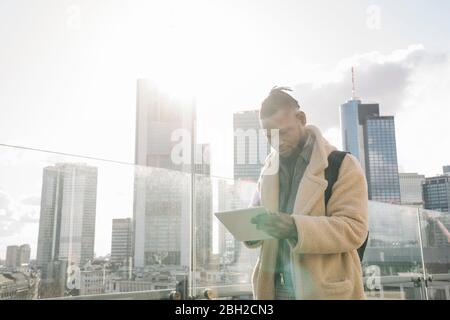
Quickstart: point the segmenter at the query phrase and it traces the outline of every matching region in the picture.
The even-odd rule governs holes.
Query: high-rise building
[[[186,101],[166,93],[149,80],[141,79],[137,84],[136,143],[135,160],[136,166],[134,200],[134,215],[133,219],[135,239],[134,244],[134,266],[141,267],[152,264],[163,264],[188,266],[190,262],[190,218],[191,204],[190,200],[191,188],[191,177],[187,172],[191,172],[192,147],[195,143],[195,121],[196,117],[194,104],[192,100]]]
[[[176,156],[180,154],[175,146],[180,145],[180,142],[186,142],[185,154],[182,155],[189,158],[191,145],[195,143],[196,129],[196,114],[195,105],[193,100],[185,100],[165,92],[159,88],[156,84],[149,80],[140,78],[137,82],[136,140],[135,157],[135,162],[137,165],[184,171],[189,171],[189,163],[181,161]]]
[[[83,164],[59,163],[54,166],[43,168],[43,179],[37,253],[37,265],[45,269],[50,262],[59,261],[67,261],[69,265],[81,265],[94,258],[94,245],[96,210],[97,176],[97,168]]]
[[[6,267],[13,268],[17,267],[21,264],[19,264],[20,260],[20,250],[19,246],[15,245],[12,245],[7,247],[6,255],[6,259],[5,263]]]
[[[423,200],[425,209],[433,210],[443,212],[449,212],[450,194],[450,175],[441,175],[439,176],[431,177],[427,177],[423,185]]]
[[[20,246],[16,245],[12,245],[7,247],[5,266],[11,268],[15,268],[19,267],[24,264],[29,264],[30,260],[30,251],[31,253],[30,245],[26,244],[24,244]]]
[[[135,222],[135,250],[134,255],[136,268],[154,264],[163,264],[188,266],[190,259],[190,198],[192,193],[191,175],[187,173],[157,168],[140,168],[134,179],[140,185],[139,189],[135,189],[135,197],[140,197],[135,204],[135,218],[140,220]],[[204,157],[197,160],[194,167],[195,179],[195,204],[193,213],[195,226],[195,244],[197,261],[199,265],[205,265],[209,260],[210,251],[212,240],[212,184],[210,176],[209,151],[209,145],[196,145],[196,150],[200,150]],[[143,207],[136,207],[139,202]],[[144,196],[146,201],[144,206]]]
[[[359,159],[361,165],[365,172],[368,184],[369,200],[391,203],[400,203],[401,200],[396,145],[394,116],[379,116],[379,104],[364,104],[356,98],[352,99],[341,105],[340,113],[343,147],[344,151],[350,152]]]
[[[211,261],[212,245],[213,240],[212,235],[213,230],[212,189],[212,182],[210,174],[210,148],[209,144],[196,144],[195,151],[195,182],[194,186],[195,192],[194,196],[195,200],[194,223],[195,254],[196,258],[197,268],[206,268]]]
[[[241,180],[257,181],[262,167],[266,158],[270,151],[270,147],[264,134],[263,130],[261,130],[258,110],[253,110],[249,111],[236,112],[233,116],[234,142],[234,179],[236,180],[243,179]]]
[[[427,209],[442,212],[440,215],[432,214],[429,216],[434,216],[434,219],[426,219],[428,224],[425,230],[425,236],[424,241],[426,241],[424,245],[428,247],[440,248],[447,254],[450,241],[448,234],[448,230],[450,230],[450,203],[450,173],[448,172],[449,166],[443,166],[443,173],[444,174],[432,177],[427,177],[422,185],[423,193],[423,205],[425,209]],[[426,218],[428,215],[421,215]],[[447,270],[446,265],[443,270]],[[435,272],[442,272],[439,270]]]
[[[64,296],[67,288],[66,284],[68,279],[68,273],[67,275],[68,265],[68,261],[64,260],[58,260],[49,262],[42,268],[41,277],[39,284],[39,298],[44,298],[59,297]]]
[[[131,218],[126,218],[122,219],[112,219],[112,232],[111,255],[111,262],[114,263],[124,265],[129,265],[130,261],[132,257],[133,245],[133,224]]]
[[[29,264],[30,262],[31,249],[29,244],[24,244],[19,247],[20,254],[20,265],[25,264]]]
[[[208,144],[196,144],[195,147],[195,155],[194,159],[195,163],[194,164],[195,168],[194,172],[197,174],[200,174],[208,176],[211,174],[210,163],[210,145]]]
[[[406,205],[413,205],[418,206],[422,205],[423,201],[422,192],[422,184],[425,180],[425,176],[415,173],[399,173],[399,177],[401,197],[401,204]]]
[[[447,165],[443,166],[443,174],[449,174],[450,176],[450,165]]]
[[[197,268],[206,268],[210,261],[212,251],[213,233],[212,235],[213,229],[212,190],[212,182],[210,177],[202,175],[196,177],[195,190],[195,198],[194,225],[195,234],[193,234],[194,240]]]

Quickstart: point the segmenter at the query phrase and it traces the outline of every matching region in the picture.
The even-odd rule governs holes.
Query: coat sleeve
[[[360,165],[357,159],[351,155],[347,155],[342,163],[337,180],[333,187],[331,196],[328,203],[328,216],[293,215],[298,233],[298,240],[289,240],[292,249],[294,253],[310,254],[326,254],[347,252],[359,248],[365,240],[368,232],[368,195],[366,178]]]
[[[260,179],[257,184],[257,186],[254,192],[250,203],[249,206],[250,207],[260,206],[261,205],[260,196]],[[244,241],[244,245],[248,248],[257,248],[261,246],[262,244],[262,240],[258,240],[254,241]]]

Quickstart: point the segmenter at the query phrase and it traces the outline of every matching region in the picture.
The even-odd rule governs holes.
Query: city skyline
[[[102,254],[96,255],[97,256],[103,256],[107,254],[110,254],[111,251],[107,252],[109,251],[102,251]],[[445,171],[448,166],[444,165],[443,164],[442,168],[444,172],[445,172]],[[202,149],[208,146],[206,145],[199,145],[202,146]],[[2,249],[1,247],[0,250],[0,254],[2,250]],[[209,172],[209,170],[208,168],[207,172]],[[1,254],[0,257],[1,258],[2,258]],[[209,146],[208,149],[209,151]],[[209,165],[208,167],[209,169]]]
[[[312,4],[291,1],[281,7],[274,1],[244,3],[237,14],[232,4],[221,4],[215,8],[200,1],[187,6],[173,1],[156,10],[150,3],[141,7],[130,4],[85,4],[79,6],[81,17],[78,27],[67,11],[67,3],[52,4],[52,10],[46,10],[44,4],[4,2],[0,4],[2,50],[0,56],[2,71],[0,85],[5,91],[0,97],[0,143],[26,146],[134,163],[135,139],[136,79],[154,76],[162,86],[197,96],[199,143],[211,143],[211,175],[233,177],[233,138],[232,119],[234,111],[255,110],[273,85],[291,85],[295,97],[306,112],[308,121],[323,129],[326,138],[340,148],[339,105],[351,95],[350,66],[355,65],[356,93],[367,102],[379,102],[386,114],[395,115],[398,160],[401,172],[417,172],[429,177],[439,173],[442,166],[450,162],[450,151],[437,143],[447,135],[446,122],[450,115],[448,89],[450,82],[450,45],[448,41],[450,23],[443,14],[450,5],[446,3],[397,2],[379,1],[380,24],[370,24],[369,1],[353,2],[353,6],[342,6],[332,1]],[[30,243],[36,236],[40,181],[36,168],[53,163],[56,156],[6,149],[0,156],[0,193],[4,206],[0,207],[0,256],[4,257],[7,244],[24,242]],[[99,179],[99,225],[105,226],[105,237],[110,238],[111,222],[106,218],[131,216],[132,208],[130,197],[133,176],[128,169],[105,164]],[[98,255],[106,254],[110,245],[95,241]],[[110,11],[99,16],[92,14],[103,5]],[[277,19],[282,19],[289,27],[289,32],[277,25]],[[236,20],[230,27],[224,17],[230,13]],[[211,15],[195,16],[198,7]],[[191,48],[178,55],[180,45]],[[129,19],[123,20],[123,11],[129,12]],[[153,41],[142,41],[142,34]],[[175,84],[170,82],[171,77],[179,79]],[[36,30],[31,38],[29,30]],[[34,183],[23,183],[25,178]]]

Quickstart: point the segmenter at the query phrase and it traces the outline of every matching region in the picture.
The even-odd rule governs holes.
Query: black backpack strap
[[[362,262],[364,255],[365,250],[368,242],[369,236],[369,230],[366,237],[366,238],[362,245],[357,249],[357,252],[361,262]]]
[[[344,158],[348,152],[339,151],[335,150],[330,153],[328,157],[328,166],[325,170],[325,178],[328,182],[328,185],[325,191],[325,205],[327,208],[327,205],[332,193],[332,189],[336,181],[337,181],[340,167]]]
[[[327,190],[326,188],[325,193],[325,206],[326,208],[332,193],[332,188],[336,181],[337,181],[340,167],[344,158],[348,152],[338,151],[332,151],[328,157],[328,166],[325,170],[325,177],[328,182]],[[363,260],[364,252],[368,241],[369,233],[368,233],[364,242],[357,250],[361,262]],[[327,212],[326,213],[328,216]]]

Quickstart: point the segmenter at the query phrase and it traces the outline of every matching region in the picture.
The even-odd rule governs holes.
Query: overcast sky
[[[382,115],[395,115],[398,157],[400,170],[433,175],[441,172],[442,165],[450,164],[450,148],[447,125],[450,118],[450,18],[450,1],[360,1],[297,1],[130,1],[0,0],[0,143],[19,145],[130,162],[134,160],[136,78],[150,78],[183,94],[195,95],[198,102],[199,136],[202,142],[211,142],[213,174],[232,177],[232,115],[234,111],[258,108],[261,101],[273,85],[289,85],[307,114],[309,122],[319,126],[330,141],[340,147],[339,108],[351,95],[350,66],[356,66],[356,94],[365,102],[379,102]],[[37,232],[42,168],[56,160],[52,157],[2,148],[0,155],[0,258],[4,257],[5,245],[30,241],[34,254]],[[105,233],[96,237],[96,250],[100,255],[109,252],[110,221],[112,217],[132,215],[130,170],[118,166],[105,169],[99,176],[99,203],[97,224],[103,223]],[[126,200],[115,203],[110,201],[111,194],[122,195]]]

